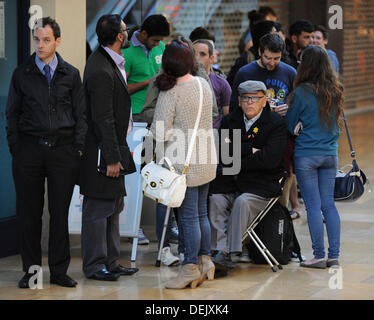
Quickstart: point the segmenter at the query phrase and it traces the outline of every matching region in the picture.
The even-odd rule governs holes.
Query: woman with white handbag
[[[162,60],[162,65],[164,73],[157,77],[155,84],[160,89],[151,130],[156,143],[156,159],[163,158],[176,173],[185,177],[187,186],[184,198],[178,210],[180,223],[182,228],[185,247],[184,260],[177,278],[171,280],[166,284],[166,288],[175,289],[181,289],[190,286],[194,288],[207,278],[214,279],[214,265],[210,258],[210,226],[207,213],[207,202],[209,183],[215,178],[217,161],[212,126],[212,93],[208,83],[204,79],[192,76],[192,72],[196,66],[192,50],[187,47],[182,43],[174,41],[165,48]]]

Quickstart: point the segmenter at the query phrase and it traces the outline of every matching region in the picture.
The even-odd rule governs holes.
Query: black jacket
[[[222,122],[221,129],[229,129],[229,137],[221,137],[233,143],[232,129],[237,129],[241,130],[241,168],[236,181],[238,189],[243,193],[251,193],[268,198],[280,195],[281,189],[278,181],[284,174],[284,158],[287,140],[286,137],[286,124],[283,118],[275,112],[271,112],[268,103],[263,109],[260,117],[251,127],[248,131],[246,129],[241,108],[237,108],[231,113],[224,117]],[[252,148],[260,149],[261,150],[252,154]]]
[[[126,83],[121,73],[113,60],[107,52],[101,47],[100,47],[90,55],[85,68],[83,85],[86,97],[88,130],[86,140],[85,152],[82,160],[80,180],[80,190],[81,194],[94,198],[105,199],[114,199],[121,196],[125,196],[126,194],[123,175],[117,178],[108,177],[97,171],[97,163],[98,147],[101,148],[103,157],[107,164],[113,164],[121,161],[120,150],[121,146],[127,146],[126,139],[130,115],[131,102]]]
[[[293,67],[297,70],[299,63],[299,59],[298,59],[293,52],[293,44],[291,40],[287,38],[286,37],[285,44],[286,44],[285,47],[287,51],[288,54],[287,59],[287,63],[285,60],[285,62]]]
[[[231,87],[232,88],[233,86],[235,77],[240,68],[250,63],[255,60],[256,60],[256,56],[253,52],[253,47],[252,47],[248,50],[250,51],[245,51],[240,57],[236,59],[234,64],[231,68],[227,77],[227,80]]]
[[[7,137],[11,152],[14,150],[20,137],[23,135],[30,136],[36,140],[40,137],[50,139],[52,146],[60,144],[61,141],[69,141],[75,144],[80,148],[83,148],[87,128],[85,111],[86,111],[82,84],[78,69],[63,60],[57,52],[58,64],[51,82],[49,86],[45,76],[40,71],[35,62],[35,53],[28,58],[24,64],[16,68],[13,74],[10,86],[6,109],[7,123]]]

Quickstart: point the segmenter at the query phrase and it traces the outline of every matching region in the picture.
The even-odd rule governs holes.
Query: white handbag
[[[174,168],[170,161],[167,157],[163,157],[158,164],[153,161],[148,164],[140,171],[143,178],[142,187],[144,195],[152,199],[169,207],[180,207],[184,199],[187,187],[186,180],[186,173],[188,169],[196,139],[197,131],[201,116],[203,96],[200,80],[196,78],[199,86],[200,98],[198,114],[189,146],[187,156],[182,174],[176,173]],[[164,159],[169,167],[169,169],[162,167]]]

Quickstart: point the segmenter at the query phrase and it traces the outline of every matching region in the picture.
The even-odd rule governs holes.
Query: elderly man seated
[[[236,187],[240,193],[232,203],[232,210],[228,218],[225,248],[221,248],[213,260],[218,268],[231,268],[235,266],[231,260],[230,254],[242,252],[242,236],[250,223],[266,205],[271,198],[282,194],[279,179],[284,175],[284,157],[286,146],[286,123],[278,113],[272,112],[267,101],[266,93],[267,89],[264,83],[259,81],[245,81],[239,85],[238,90],[240,107],[235,110],[223,119],[221,127],[221,138],[226,143],[230,143],[230,149],[235,161],[241,161],[240,171],[236,178]],[[240,130],[241,140],[241,155],[236,155],[233,136],[235,129]],[[214,213],[210,212],[211,219]]]

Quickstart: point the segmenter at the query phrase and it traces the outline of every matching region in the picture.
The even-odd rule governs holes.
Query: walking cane
[[[161,261],[161,256],[164,242],[168,225],[169,218],[170,212],[170,207],[168,206],[167,208],[166,215],[165,217],[163,230],[160,244],[158,254],[157,260],[155,265],[156,267],[160,267]]]

